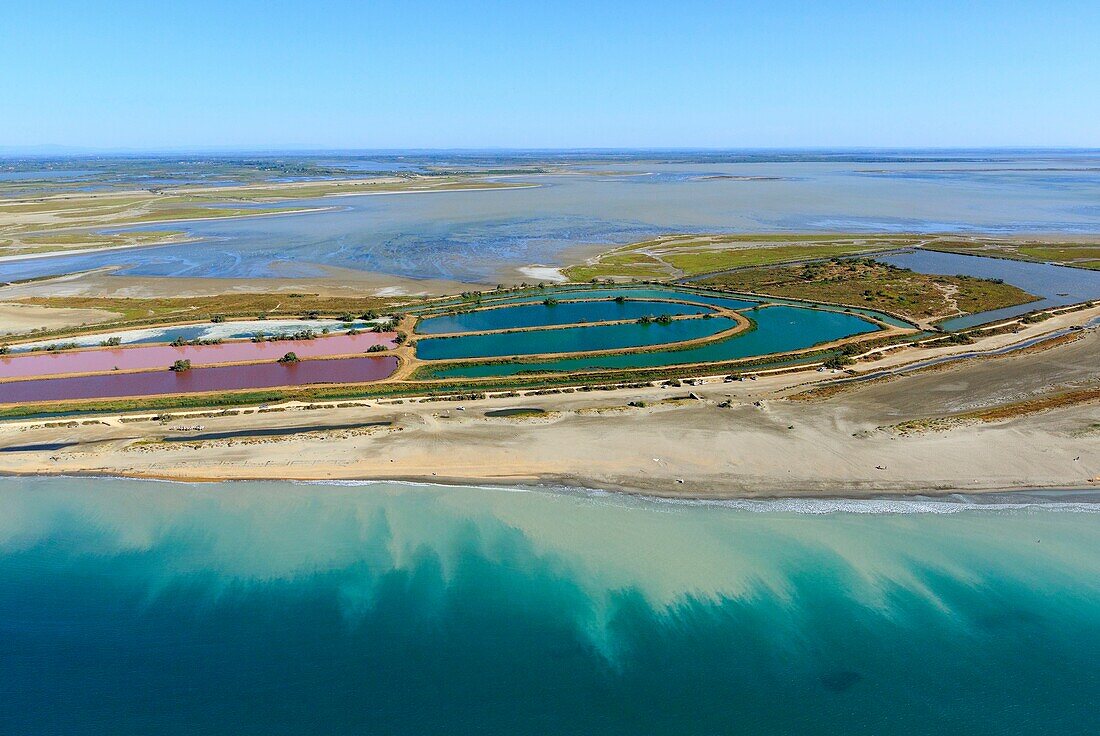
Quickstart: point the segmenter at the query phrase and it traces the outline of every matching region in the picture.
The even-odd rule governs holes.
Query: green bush
[[[854,362],[850,357],[843,355],[834,355],[823,362],[824,367],[831,369],[839,369],[851,364]]]

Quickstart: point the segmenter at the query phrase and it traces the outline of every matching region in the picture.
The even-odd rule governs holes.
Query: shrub
[[[859,353],[863,350],[860,345],[855,343],[848,343],[841,348],[841,354],[847,356],[851,356]]]
[[[214,323],[221,323],[225,321],[224,315],[218,314],[212,316],[211,321]]]
[[[117,346],[121,344],[121,337],[114,336],[106,339],[100,342],[100,346]]]
[[[295,352],[288,352],[281,357],[277,362],[283,364],[287,364],[298,363],[300,359],[298,357]]]
[[[191,370],[191,361],[188,359],[184,359],[180,360],[176,360],[169,369],[174,372],[185,372]]]
[[[824,367],[831,369],[839,369],[851,364],[854,362],[850,357],[843,355],[834,355],[823,362]]]
[[[962,345],[973,343],[972,337],[968,334],[963,332],[955,332],[947,334],[949,335],[942,341],[947,344]]]
[[[221,344],[222,339],[218,338],[210,339],[204,339],[198,338],[190,340],[187,340],[180,335],[169,344],[174,347],[189,346],[212,345]]]
[[[384,352],[388,349],[383,345],[377,344],[372,346],[365,352],[372,353]]]

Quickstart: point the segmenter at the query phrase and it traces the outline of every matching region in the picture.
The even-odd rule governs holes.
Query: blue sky
[[[101,148],[236,147],[407,148],[494,147],[1100,146],[1100,2],[828,2],[649,1],[621,2],[431,2],[427,1],[293,2],[63,2],[10,0],[0,16],[0,147],[52,144]]]

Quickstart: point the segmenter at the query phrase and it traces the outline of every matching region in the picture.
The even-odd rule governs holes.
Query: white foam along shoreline
[[[292,480],[287,482],[297,485],[346,487],[390,485],[439,489],[472,489],[510,493],[546,493],[612,501],[640,502],[657,506],[705,506],[760,513],[790,513],[816,515],[834,513],[873,514],[950,514],[971,511],[1014,511],[1031,510],[1100,513],[1100,493],[1093,489],[1068,489],[1060,491],[1038,491],[1030,493],[1017,491],[993,492],[978,495],[964,494],[949,494],[942,497],[898,495],[875,498],[841,498],[700,499],[654,496],[643,493],[599,490],[568,486],[507,486],[391,480],[332,479],[328,480]],[[227,482],[244,483],[281,482],[275,481],[234,480]]]
[[[709,499],[675,498],[620,491],[610,491],[570,486],[470,484],[389,479],[312,479],[308,480],[248,479],[226,479],[213,482],[143,476],[123,476],[94,473],[76,473],[25,475],[0,473],[0,482],[23,478],[43,480],[69,478],[96,482],[105,481],[152,484],[211,486],[278,484],[317,487],[359,487],[396,486],[404,489],[467,490],[514,494],[528,493],[567,496],[607,503],[641,504],[650,506],[655,510],[661,507],[713,507],[756,513],[786,513],[816,515],[840,513],[873,515],[946,514],[973,512],[1037,511],[1081,513],[1100,513],[1100,493],[1095,489],[1069,489],[1033,491],[999,491],[980,494],[946,494],[941,497],[899,494],[874,498],[850,498],[836,497],[814,498],[781,497],[758,499]]]

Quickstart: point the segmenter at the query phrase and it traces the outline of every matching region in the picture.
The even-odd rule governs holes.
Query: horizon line
[[[237,154],[283,154],[316,155],[332,154],[413,155],[440,153],[460,154],[481,153],[631,153],[646,152],[705,153],[746,153],[813,152],[817,153],[908,152],[1093,152],[1100,153],[1099,146],[1010,145],[976,146],[972,145],[940,146],[901,145],[897,146],[828,145],[784,146],[541,146],[529,147],[495,146],[421,147],[340,147],[263,145],[259,146],[204,145],[172,147],[112,147],[72,146],[60,144],[37,144],[24,146],[0,146],[0,157],[25,156],[30,157],[112,155]]]

